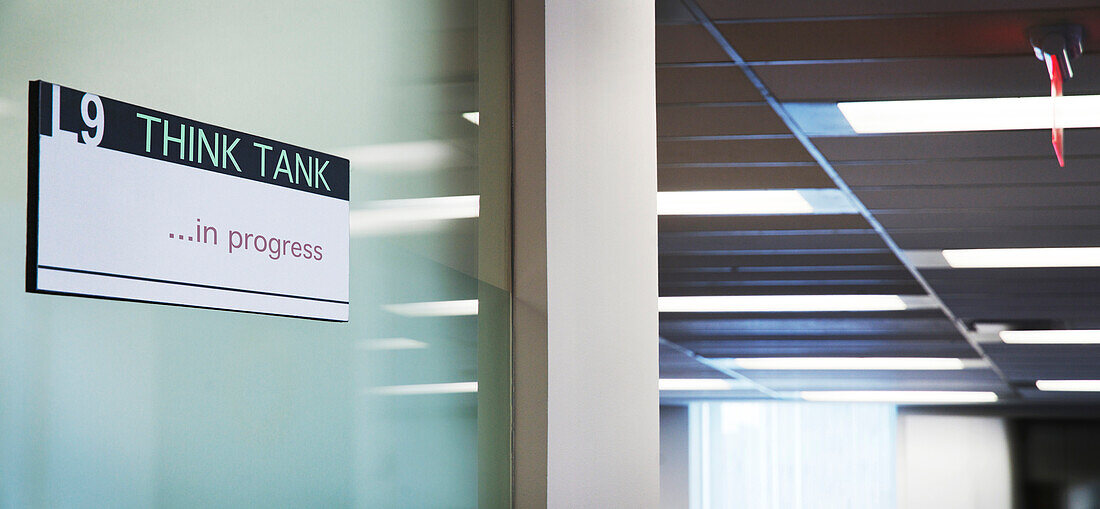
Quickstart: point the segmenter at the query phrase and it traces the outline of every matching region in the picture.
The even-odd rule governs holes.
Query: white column
[[[654,10],[653,1],[617,0],[518,0],[514,5],[515,166],[514,397],[515,507],[586,508],[657,508],[659,482],[657,352],[656,121],[655,117]]]

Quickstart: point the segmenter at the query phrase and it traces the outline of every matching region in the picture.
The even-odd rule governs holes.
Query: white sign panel
[[[39,81],[31,83],[28,212],[27,291],[170,304],[347,322],[349,303],[349,162],[341,158]]]

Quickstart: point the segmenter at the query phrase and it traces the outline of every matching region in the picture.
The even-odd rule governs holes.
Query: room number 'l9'
[[[103,137],[103,129],[105,118],[102,101],[96,94],[85,93],[81,100],[81,117],[88,130],[80,130],[80,138],[83,143],[94,146],[98,146]],[[61,87],[55,83],[52,88],[52,135],[56,137],[64,137],[76,141],[76,133],[67,132],[62,130],[60,124]]]

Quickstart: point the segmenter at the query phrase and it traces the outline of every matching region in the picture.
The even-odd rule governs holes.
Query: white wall
[[[1004,509],[1012,507],[1012,484],[1008,437],[1004,419],[991,417],[955,416],[911,413],[900,411],[898,417],[898,509]]]
[[[687,406],[660,406],[660,509],[688,509],[690,485],[689,476],[689,413]]]

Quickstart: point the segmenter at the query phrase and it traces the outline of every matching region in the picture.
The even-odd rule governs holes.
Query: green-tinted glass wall
[[[478,111],[478,5],[469,0],[113,2],[0,1],[0,335],[0,507],[476,507],[478,498],[478,313],[482,314],[482,333],[507,334],[507,291],[479,277],[479,258],[491,255],[479,241],[478,195],[485,186],[479,170],[479,128],[466,113]],[[23,293],[26,205],[27,82],[36,78],[349,158],[352,162],[351,321],[344,324],[206,310]],[[507,379],[494,380],[499,394],[507,394]],[[489,186],[507,194],[508,185]]]

